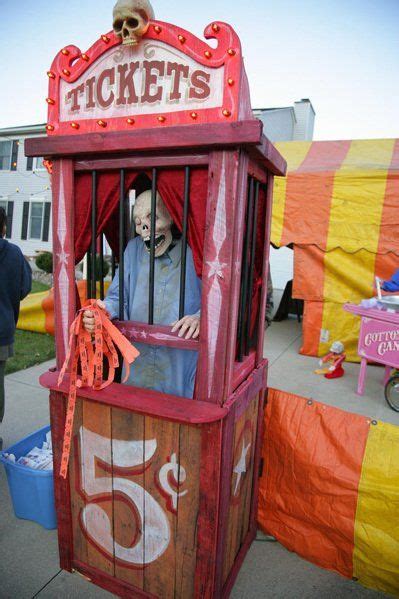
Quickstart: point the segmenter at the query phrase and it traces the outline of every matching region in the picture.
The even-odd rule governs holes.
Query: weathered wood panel
[[[50,422],[52,435],[54,478],[54,488],[56,512],[57,516],[58,538],[60,567],[71,572],[72,566],[72,535],[71,512],[70,490],[69,483],[70,478],[68,473],[66,480],[59,475],[60,469],[65,421],[66,411],[66,399],[65,395],[52,390],[50,393]]]
[[[83,400],[77,397],[75,408],[72,436],[71,451],[69,463],[69,475],[71,487],[71,513],[73,536],[73,559],[87,562],[88,557],[87,548],[87,539],[84,533],[81,522],[81,517],[82,511],[86,503],[82,488],[84,488],[81,471],[81,454],[80,429],[83,424]]]
[[[201,459],[200,482],[200,500],[198,521],[197,546],[197,559],[195,577],[195,596],[202,599],[214,597],[215,579],[215,568],[217,548],[217,540],[221,473],[222,423],[218,422],[202,427],[201,436]]]
[[[248,530],[251,505],[251,495],[253,480],[253,462],[256,439],[256,428],[258,409],[258,397],[257,395],[236,421],[234,431],[234,448],[232,468],[231,472],[230,501],[225,547],[224,549],[223,580],[225,582],[233,565],[242,543]]]
[[[176,562],[175,585],[175,599],[187,599],[194,596],[194,578],[197,555],[197,523],[199,512],[199,475],[201,467],[201,428],[199,427],[181,425],[179,432],[179,461],[180,465],[179,478],[179,484],[186,493],[178,499],[178,504],[176,534]]]
[[[80,518],[87,540],[87,564],[114,576],[114,548],[113,515],[112,457],[111,434],[111,408],[103,405],[84,401],[83,406],[83,423],[80,429],[81,457],[81,476],[82,492],[85,496],[86,504]]]
[[[140,543],[144,536],[143,518],[144,510],[144,470],[145,466],[144,443],[144,417],[129,411],[112,408],[112,472],[114,523],[115,564],[115,578],[128,582],[141,589],[144,587],[144,574],[143,570],[144,556],[144,545]]]
[[[145,543],[144,556],[145,560],[144,581],[144,590],[167,599],[174,597],[175,584],[176,554],[175,542],[176,538],[178,482],[179,459],[179,425],[171,422],[149,417],[145,417],[145,443],[154,443],[156,448],[149,469],[145,471],[144,476],[145,495],[144,504],[144,531]]]

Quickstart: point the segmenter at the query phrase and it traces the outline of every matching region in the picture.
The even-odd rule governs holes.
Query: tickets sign
[[[189,33],[173,25],[153,21],[140,44],[136,46],[124,46],[113,32],[103,36],[84,54],[74,46],[65,47],[56,57],[48,74],[50,79],[48,103],[49,107],[47,130],[49,134],[72,134],[105,130],[113,130],[201,122],[238,120],[238,99],[241,80],[242,62],[240,44],[237,36],[230,26],[222,23],[212,23],[205,31],[205,36],[218,39],[218,48],[213,48]]]

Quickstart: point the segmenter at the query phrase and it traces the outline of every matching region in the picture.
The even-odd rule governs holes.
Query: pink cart
[[[368,361],[385,365],[384,387],[393,379],[390,379],[392,369],[399,369],[399,312],[382,309],[367,309],[357,305],[348,303],[344,307],[345,310],[361,317],[361,325],[358,344],[358,353],[361,358],[361,363],[358,381],[357,393],[363,396],[367,365]],[[389,400],[386,395],[387,402],[395,409]]]

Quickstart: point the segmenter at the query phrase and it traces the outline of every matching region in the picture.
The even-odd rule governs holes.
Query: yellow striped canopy
[[[375,274],[386,280],[399,266],[399,139],[296,142],[283,142],[275,145],[288,162],[287,177],[275,179],[271,241],[277,247],[292,244],[294,251],[294,275],[293,296],[305,300],[303,354],[320,355],[326,352],[332,341],[339,340],[345,342],[348,359],[357,360],[356,344],[359,319],[343,311],[342,304],[348,301],[356,302],[372,296]]]

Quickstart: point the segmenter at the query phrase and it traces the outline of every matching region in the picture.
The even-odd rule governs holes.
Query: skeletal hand
[[[182,338],[186,332],[185,339],[194,339],[198,338],[200,330],[200,317],[193,315],[187,315],[183,317],[183,318],[172,323],[172,332],[179,331],[178,336]]]
[[[94,315],[92,311],[93,310],[85,310],[83,314],[83,324],[86,331],[90,333],[94,334],[95,326],[95,322]],[[98,307],[104,310],[106,310],[106,308],[105,303],[101,300],[96,300],[96,303]]]

